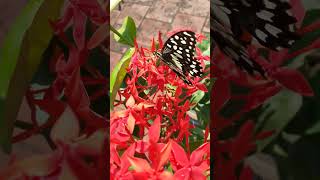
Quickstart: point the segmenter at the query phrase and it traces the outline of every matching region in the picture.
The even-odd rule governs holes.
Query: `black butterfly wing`
[[[181,31],[176,33],[169,37],[169,39],[165,42],[161,52],[162,59],[174,72],[178,74],[178,76],[186,82],[188,74],[193,77],[201,76],[203,73],[203,71],[199,61],[195,59],[194,55],[195,53],[196,41],[196,37],[194,32],[190,31]]]
[[[244,70],[250,74],[252,75],[256,72],[258,72],[261,76],[265,76],[265,72],[263,68],[257,63],[256,63],[254,59],[250,58],[244,47],[240,41],[236,39],[229,33],[227,31],[220,23],[214,20],[211,21],[213,27],[211,30],[211,37],[214,37],[215,42],[223,53],[230,57],[239,68]]]
[[[211,0],[211,31],[213,39],[222,51],[227,55],[232,58],[237,65],[251,74],[256,71],[263,75],[264,71],[262,67],[249,57],[245,49],[248,44],[248,41],[243,41],[241,37],[245,33],[250,33],[258,43],[267,48],[275,50],[279,50],[283,48],[289,48],[295,41],[298,37],[294,32],[294,24],[297,20],[290,14],[290,4],[285,0]]]

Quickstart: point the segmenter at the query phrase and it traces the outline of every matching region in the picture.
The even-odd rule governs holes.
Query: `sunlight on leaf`
[[[120,34],[123,37],[119,37],[119,35],[115,34],[114,35],[115,40],[120,43],[128,45],[132,47],[134,46],[134,40],[136,37],[136,26],[134,21],[131,17],[127,16],[124,20],[124,21],[121,28],[117,30]]]
[[[275,130],[277,130],[275,134],[269,138],[260,142],[258,142],[258,150],[260,151],[270,143],[281,131],[293,118],[299,110],[302,105],[302,96],[298,94],[288,90],[284,90],[279,93],[273,97],[268,100],[263,107],[264,107],[264,109],[263,113],[259,116],[257,126],[259,129],[262,125],[262,131]]]
[[[116,66],[112,72],[110,79],[110,104],[111,110],[113,107],[113,103],[115,99],[117,93],[126,74],[126,69],[129,65],[131,58],[134,53],[135,49],[133,48],[128,49],[122,58]]]

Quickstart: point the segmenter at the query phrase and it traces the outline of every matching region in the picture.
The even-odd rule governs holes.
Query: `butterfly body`
[[[196,41],[196,37],[194,32],[190,31],[181,31],[172,35],[168,39],[164,44],[161,52],[155,52],[154,54],[172,69],[184,82],[190,85],[192,84],[190,80],[188,80],[188,76],[195,77],[203,75],[203,71],[199,61],[194,57],[195,53]]]

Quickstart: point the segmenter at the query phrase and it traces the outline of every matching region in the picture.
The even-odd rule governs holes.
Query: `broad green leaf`
[[[257,126],[261,131],[276,130],[276,131],[273,136],[266,139],[262,141],[258,142],[258,150],[260,151],[270,143],[293,118],[302,106],[302,96],[296,93],[292,92],[288,90],[284,90],[279,93],[268,100],[264,105],[262,114],[259,116]]]
[[[37,12],[42,4],[43,0],[31,0],[25,7],[22,12],[20,16],[18,16],[15,22],[14,22],[4,40],[4,42],[1,46],[0,57],[0,97],[5,98],[7,93],[11,77],[14,72],[17,63],[21,45],[25,34],[32,23]]]
[[[135,51],[135,49],[133,48],[129,48],[131,49],[128,49],[120,61],[115,67],[111,74],[110,83],[110,105],[111,109],[113,109],[113,105],[117,92],[119,89],[125,76],[126,76],[126,70],[130,63],[130,61]]]
[[[191,98],[190,103],[194,103],[196,105],[194,105],[195,107],[204,96],[205,94],[203,91],[199,90],[197,91],[193,94]]]
[[[53,35],[48,19],[57,19],[60,13],[64,0],[51,1],[37,0],[30,0],[15,21],[8,32],[1,47],[0,56],[0,93],[1,103],[0,107],[4,108],[0,115],[0,143],[6,152],[10,152],[11,146],[10,140],[13,128],[13,123],[16,117],[23,96],[41,60],[43,53],[47,47]]]
[[[305,26],[310,25],[314,22],[318,20],[320,13],[320,9],[313,9],[308,11],[307,11],[303,21],[302,26],[305,27]]]
[[[134,21],[131,17],[127,16],[124,20],[124,21],[121,28],[116,31],[114,31],[114,37],[117,42],[128,45],[132,47],[134,46],[134,40],[136,37],[136,26]],[[112,27],[111,28],[112,30]],[[117,34],[118,33],[120,34]]]

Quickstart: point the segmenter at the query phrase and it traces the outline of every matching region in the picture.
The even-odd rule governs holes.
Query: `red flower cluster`
[[[135,51],[128,69],[128,77],[125,81],[126,87],[118,91],[118,101],[115,105],[115,111],[111,113],[110,131],[111,171],[111,179],[183,179],[187,178],[204,179],[208,176],[210,155],[210,146],[208,142],[208,132],[204,133],[205,138],[205,142],[199,147],[191,153],[189,144],[190,132],[193,128],[188,113],[192,105],[189,100],[192,94],[199,90],[207,92],[206,86],[200,82],[201,78],[196,78],[192,81],[194,85],[190,86],[184,83],[168,66],[163,63],[159,63],[159,59],[152,55],[156,48],[154,40],[152,40],[151,50],[140,47],[135,42]],[[204,64],[203,60],[209,58],[200,55],[201,51],[197,51],[199,60]],[[162,42],[160,32],[159,35],[159,48],[162,48]],[[183,143],[185,148],[181,147]]]

